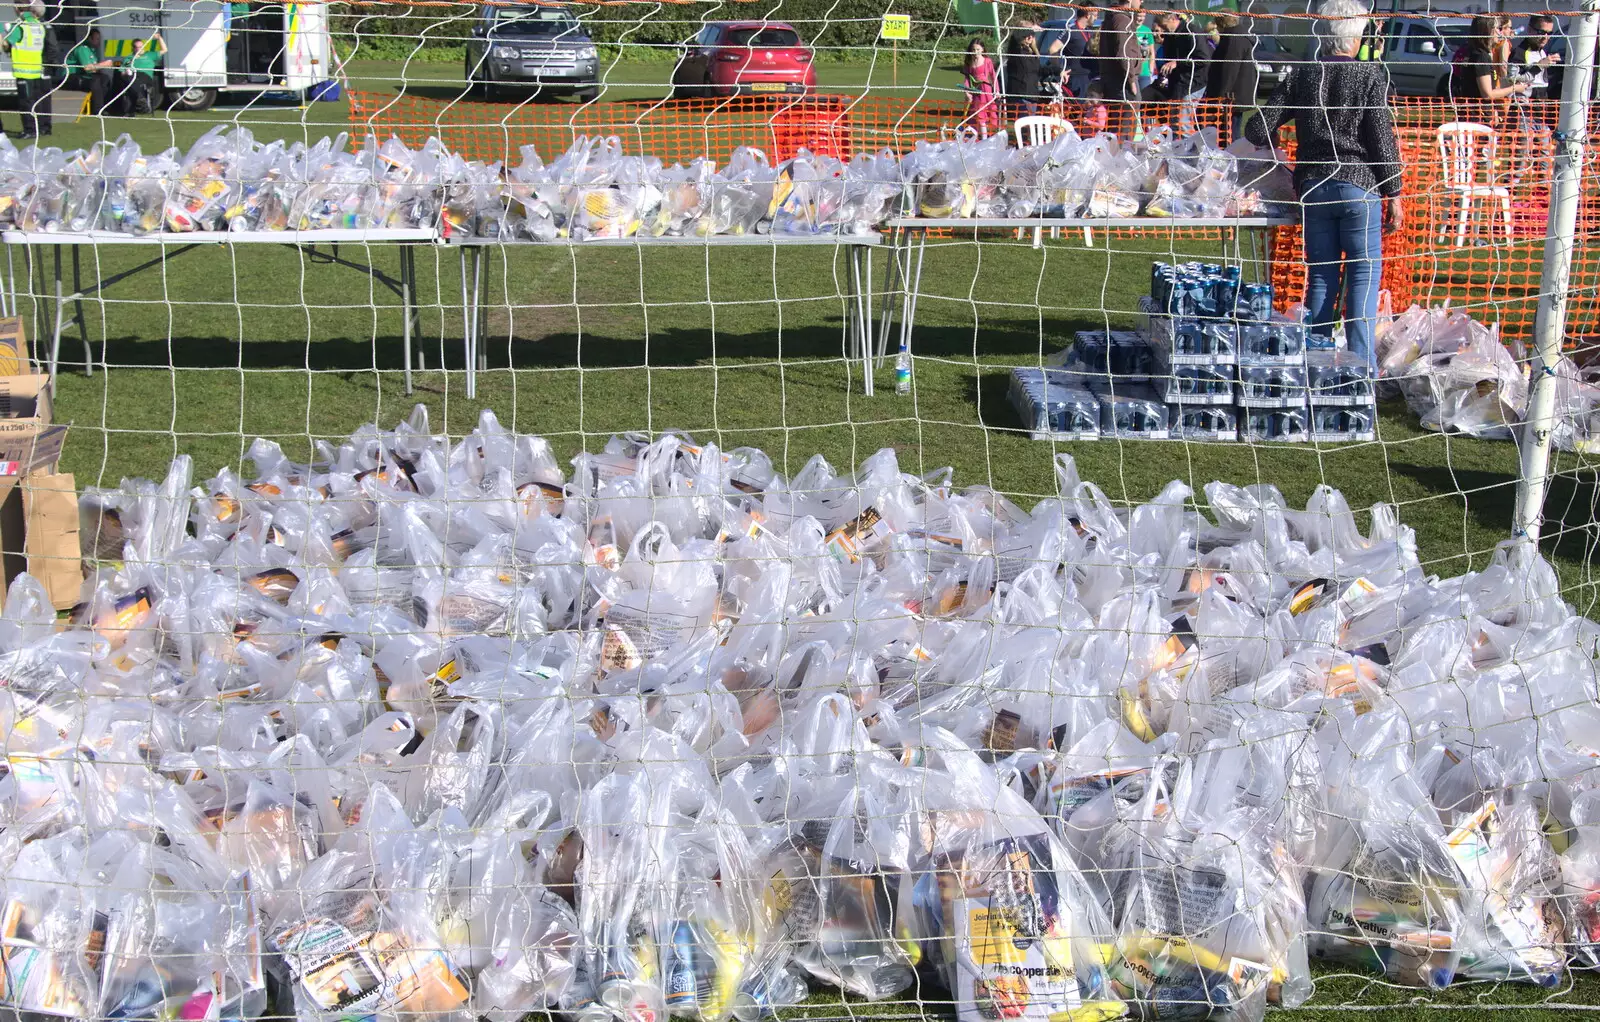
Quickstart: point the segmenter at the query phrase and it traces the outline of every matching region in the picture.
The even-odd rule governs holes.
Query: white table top
[[[374,229],[337,229],[290,231],[155,232],[143,235],[132,235],[100,230],[80,232],[28,232],[9,230],[0,233],[0,240],[9,245],[139,245],[178,246],[200,244],[277,244],[281,245],[347,243],[355,244],[424,243],[438,241],[438,232],[432,229]]]
[[[877,233],[835,235],[763,234],[695,236],[639,236],[581,240],[565,238],[548,241],[521,239],[506,241],[491,238],[471,237],[445,239],[445,244],[476,247],[502,245],[509,247],[525,246],[564,247],[576,248],[630,246],[643,248],[662,247],[789,246],[876,246],[882,243],[882,236]]]
[[[1006,229],[1042,228],[1131,228],[1138,229],[1167,228],[1178,229],[1201,228],[1264,228],[1295,225],[1298,221],[1287,218],[1259,217],[1168,217],[1139,216],[1107,218],[1081,217],[1059,218],[953,218],[906,217],[891,219],[885,226],[891,229],[962,228]]]

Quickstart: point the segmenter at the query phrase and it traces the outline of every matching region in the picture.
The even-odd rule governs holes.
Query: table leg
[[[0,314],[10,317],[16,317],[20,315],[17,305],[15,275],[13,257],[13,246],[7,245],[5,249],[6,253],[6,265],[4,282],[0,287]]]
[[[403,322],[403,345],[405,394],[410,397],[413,393],[412,367],[413,363],[413,336],[412,332],[413,320],[414,287],[413,278],[414,269],[412,260],[413,254],[412,245],[400,245],[399,250],[399,272]]]
[[[55,298],[49,366],[51,391],[53,396],[55,392],[61,334],[61,319],[64,303],[62,277],[62,254],[60,245],[53,245]]]
[[[75,308],[75,321],[83,342],[85,361],[85,375],[92,378],[93,374],[93,360],[91,344],[88,337],[85,317],[83,308],[80,257],[80,246],[72,246],[72,255],[74,286],[73,291],[73,300]]]
[[[487,371],[488,363],[485,342],[487,331],[487,314],[485,298],[488,288],[487,278],[492,272],[492,265],[487,274],[483,268],[488,260],[486,250],[481,247],[475,247],[476,258],[474,269],[474,289],[475,293],[474,310],[477,317],[474,333],[474,350],[478,360],[477,369]]]
[[[887,356],[888,337],[894,325],[896,312],[894,298],[899,288],[903,288],[905,276],[901,261],[906,255],[905,240],[909,233],[900,229],[891,235],[890,262],[886,270],[886,281],[877,339],[877,360],[880,365]]]
[[[861,247],[851,246],[849,251],[850,285],[851,293],[847,302],[850,321],[849,333],[853,339],[852,357],[859,353],[863,372],[863,391],[870,397],[874,391],[872,355],[865,312],[861,302],[863,261]]]
[[[469,292],[469,266],[471,247],[463,246],[460,250],[460,277],[463,323],[463,345],[466,376],[466,393],[468,398],[475,396],[475,356],[473,351],[472,332],[476,322],[471,305],[471,296]]]
[[[911,342],[925,254],[926,238],[926,231],[921,231],[915,241],[914,270],[910,248],[907,252],[907,285],[902,302],[902,318],[900,336],[900,354],[909,362],[911,355]]]
[[[866,349],[864,353],[869,360],[873,357],[875,342],[873,328],[875,321],[873,305],[874,257],[873,247],[863,245],[862,252],[864,267],[861,295],[863,321],[865,325],[866,341]]]
[[[481,343],[480,328],[481,324],[482,250],[481,246],[463,246],[463,284],[466,369],[466,398],[476,399],[477,372]]]

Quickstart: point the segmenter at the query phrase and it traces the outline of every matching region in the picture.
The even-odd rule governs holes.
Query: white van
[[[100,29],[105,57],[115,60],[132,55],[136,42],[159,30],[167,48],[159,81],[175,108],[194,111],[209,109],[220,93],[313,92],[334,78],[331,39],[325,4],[270,2],[230,3],[225,0],[98,0],[97,14],[77,25],[58,25],[55,31],[64,53],[94,26]],[[0,58],[0,94],[15,94],[15,82],[8,57]],[[0,0],[0,12],[10,12]]]

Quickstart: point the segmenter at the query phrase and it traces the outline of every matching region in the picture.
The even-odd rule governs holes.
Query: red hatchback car
[[[708,23],[685,48],[672,76],[674,96],[762,94],[803,94],[817,85],[812,52],[792,26],[775,22],[746,21]]]

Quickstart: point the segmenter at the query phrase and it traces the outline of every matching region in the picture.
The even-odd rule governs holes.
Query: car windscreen
[[[792,47],[802,45],[798,35],[793,29],[749,27],[729,29],[723,41],[723,45],[761,47]]]
[[[578,21],[561,11],[538,8],[503,8],[497,8],[493,26],[495,33],[503,35],[544,36],[577,35],[582,31]]]

